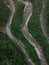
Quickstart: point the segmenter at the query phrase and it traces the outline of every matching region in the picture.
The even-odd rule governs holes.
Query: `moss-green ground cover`
[[[35,48],[30,45],[30,44],[25,38],[22,34],[20,30],[20,25],[22,24],[23,20],[22,21],[23,17],[23,14],[24,4],[23,4],[20,2],[15,2],[15,0],[14,0],[15,4],[15,8],[16,12],[13,18],[12,25],[11,26],[11,30],[14,36],[18,39],[22,41],[24,45],[26,50],[28,53],[30,57],[35,63],[36,65],[40,65],[40,62],[36,53],[34,49]]]
[[[47,31],[49,34],[49,0],[46,0],[46,19]]]
[[[22,54],[18,48],[12,43],[14,42],[10,42],[12,41],[8,38],[8,36],[2,33],[0,33],[0,65],[27,65]]]
[[[4,1],[0,0],[0,26],[6,25],[5,24],[7,21],[9,14],[9,10],[6,4],[5,5],[5,0]]]
[[[43,50],[44,53],[47,60],[48,64],[49,65],[49,44],[46,39],[42,31],[41,25],[39,24],[41,24],[40,21],[40,15],[42,7],[42,3],[41,5],[42,0],[38,1],[40,0],[36,0],[34,3],[33,8],[33,14],[29,22],[28,26],[29,32],[33,35],[31,36],[35,36],[34,37],[41,46],[42,46]]]

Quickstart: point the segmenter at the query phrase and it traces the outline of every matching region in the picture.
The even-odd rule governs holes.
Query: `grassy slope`
[[[23,42],[25,46],[25,48],[31,58],[35,63],[36,65],[40,65],[40,62],[38,58],[37,57],[36,53],[34,49],[34,47],[32,47],[22,34],[20,30],[20,25],[22,22],[22,17],[23,19],[22,15],[23,17],[22,13],[23,15],[22,11],[24,7],[25,6],[21,3],[15,2],[15,0],[14,0],[15,4],[16,13],[15,13],[11,27],[12,32],[15,37]]]
[[[46,18],[47,30],[49,34],[49,0],[46,0]]]
[[[4,24],[8,21],[7,20],[9,14],[9,10],[4,2],[6,0],[2,1],[2,0],[0,2],[0,26],[6,25]]]
[[[40,3],[43,1],[39,0],[41,1],[37,0],[34,2],[34,4],[33,11],[34,9],[33,14],[30,20],[28,25],[29,31],[32,35],[33,37],[34,35],[34,37],[37,41],[38,42],[39,42],[43,49],[43,51],[47,60],[48,64],[49,65],[49,44],[46,39],[42,31],[40,23],[40,16],[42,4]]]
[[[7,37],[8,36],[2,33],[0,33],[1,34],[0,39],[0,65],[9,65],[7,64],[12,65],[27,65],[22,54],[19,50],[13,43],[14,42],[10,42],[12,41]]]

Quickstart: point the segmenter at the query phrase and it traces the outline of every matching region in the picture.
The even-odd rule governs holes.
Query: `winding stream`
[[[23,17],[23,23],[21,25],[21,30],[26,39],[29,41],[32,46],[34,46],[35,49],[38,56],[41,61],[41,65],[47,65],[46,59],[45,59],[42,48],[36,41],[28,31],[28,29],[27,25],[29,21],[32,14],[32,10],[33,12],[32,7],[32,6],[31,2],[25,1],[27,2],[24,1],[20,1],[25,4],[24,12]],[[8,21],[6,27],[6,32],[8,36],[14,43],[20,50],[22,52],[25,59],[28,64],[29,65],[36,65],[34,63],[29,57],[26,51],[25,50],[25,49],[22,42],[14,37],[11,32],[10,29],[10,28],[14,14],[15,14],[15,8],[14,4],[12,0],[8,0],[8,2],[10,6],[10,15],[8,19]]]
[[[10,30],[10,24],[11,26],[13,15],[14,17],[15,9],[14,4],[12,0],[8,0],[8,2],[10,6],[10,15],[8,19],[8,21],[6,27],[6,32],[8,36],[14,43],[19,49],[23,54],[24,57],[28,65],[34,65],[34,64],[29,57],[27,53],[24,48],[24,46],[23,46],[21,41],[16,39],[12,34]]]
[[[49,35],[47,31],[46,22],[45,16],[46,10],[46,0],[43,0],[43,4],[42,11],[40,16],[41,26],[44,34],[48,42],[49,42]]]
[[[27,26],[29,21],[32,14],[32,10],[33,12],[32,7],[32,6],[31,2],[26,1],[26,2],[23,1],[24,5],[25,3],[24,13],[23,19],[24,17],[23,22],[21,25],[21,30],[26,39],[27,39],[32,46],[34,46],[36,52],[38,56],[41,61],[41,65],[47,65],[47,63],[43,53],[42,47],[38,44],[34,38],[35,37],[31,37],[33,36],[28,32],[28,27]]]

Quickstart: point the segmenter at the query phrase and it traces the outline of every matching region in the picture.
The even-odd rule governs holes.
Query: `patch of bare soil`
[[[0,26],[0,32],[3,32],[4,34],[5,30],[5,26]]]

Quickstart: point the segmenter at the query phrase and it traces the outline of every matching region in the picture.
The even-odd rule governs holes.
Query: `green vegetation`
[[[5,5],[5,0],[4,1],[0,0],[0,26],[6,25],[4,24],[8,22],[7,21],[9,14],[9,10],[6,4]]]
[[[27,65],[27,63],[26,63],[24,58],[21,52],[20,51],[13,43],[8,37],[8,36],[0,32],[0,65]],[[1,6],[0,13],[0,27],[2,24],[2,26],[6,24],[7,22],[8,17],[9,13],[9,9],[5,6],[8,6],[4,4],[4,1],[6,0],[2,1],[2,0],[0,2],[0,8]]]
[[[8,63],[9,65],[16,65],[17,64],[17,65],[27,65],[21,52],[20,51],[13,43],[8,37],[8,36],[2,33],[0,33],[0,65],[7,65]],[[39,59],[37,58],[37,55],[33,47],[33,49],[31,45],[28,42],[24,37],[22,34],[19,29],[20,28],[20,25],[22,21],[22,17],[23,15],[22,15],[23,13],[22,13],[22,10],[23,10],[24,6],[22,3],[19,3],[18,2],[16,3],[15,0],[14,0],[14,3],[15,3],[16,12],[13,20],[13,23],[12,23],[13,25],[12,26],[13,29],[12,29],[12,31],[16,38],[16,37],[22,41],[23,40],[23,42],[26,47],[25,46],[26,50],[32,59],[35,62],[36,65],[40,65],[40,62]],[[5,2],[3,1],[3,2],[1,1],[0,5],[2,5],[1,7],[1,10],[0,10],[1,13],[0,14],[2,16],[0,18],[2,22],[1,22],[1,25],[3,25],[6,24],[9,13],[9,11],[8,11],[9,9],[8,8],[6,9],[6,6],[4,10],[3,5],[4,4],[5,7],[5,4],[3,2]],[[1,3],[3,3],[1,4]],[[6,11],[6,10],[8,10]],[[21,9],[22,9],[22,10]],[[5,13],[6,12],[6,13]],[[2,14],[2,15],[1,14]],[[20,37],[20,38],[19,38]]]
[[[23,4],[20,2],[15,2],[15,0],[14,0],[15,4],[15,8],[16,12],[13,18],[13,21],[11,27],[12,34],[18,39],[22,41],[24,45],[26,50],[28,53],[30,57],[35,63],[36,65],[40,65],[40,60],[39,60],[37,55],[34,49],[35,48],[30,45],[30,44],[25,38],[22,34],[20,30],[20,25],[22,24],[23,20],[23,14],[24,4]]]
[[[10,65],[27,65],[23,56],[21,52],[20,51],[8,37],[8,36],[2,33],[0,33],[0,65],[5,65],[9,64]],[[38,41],[41,46],[42,46],[43,50],[44,53],[47,60],[48,64],[49,65],[49,45],[42,31],[40,23],[40,15],[42,7],[42,0],[35,0],[37,1],[34,0],[33,9],[33,11],[34,9],[33,14],[29,22],[28,27],[29,32],[33,35],[31,36],[34,36],[37,41],[37,43]],[[23,20],[23,14],[24,4],[20,3],[22,2],[18,2],[15,0],[13,0],[15,4],[15,9],[16,13],[15,14],[11,25],[11,29],[12,33],[15,37],[16,38],[22,41],[24,45],[26,50],[28,53],[28,54],[32,60],[33,61],[34,61],[36,65],[40,65],[40,61],[34,49],[35,48],[30,45],[30,44],[25,38],[22,34],[20,30],[20,25],[22,24]],[[1,24],[0,25],[5,25],[5,24],[7,21],[9,14],[9,10],[4,2],[4,1],[1,0],[0,3],[0,8],[1,6],[0,11],[0,22]],[[48,7],[49,7],[48,3],[49,1],[47,0],[47,11],[46,9],[47,15],[47,19],[46,17],[47,21],[47,26],[49,22],[48,23],[49,18],[48,20],[49,13],[48,9],[49,11]],[[48,26],[47,30],[49,28]]]
[[[27,65],[21,52],[16,46],[16,45],[12,43],[14,42],[10,42],[12,41],[8,38],[8,36],[2,33],[0,33],[0,65]]]
[[[47,60],[48,64],[49,65],[49,44],[46,39],[42,31],[42,29],[40,23],[40,15],[42,7],[42,3],[41,5],[42,1],[43,0],[37,0],[34,2],[33,9],[33,14],[29,22],[28,26],[29,32],[33,35],[31,36],[35,36],[34,37],[41,46],[42,46],[43,50],[44,53]]]
[[[47,30],[49,34],[49,0],[46,0],[46,18]]]

